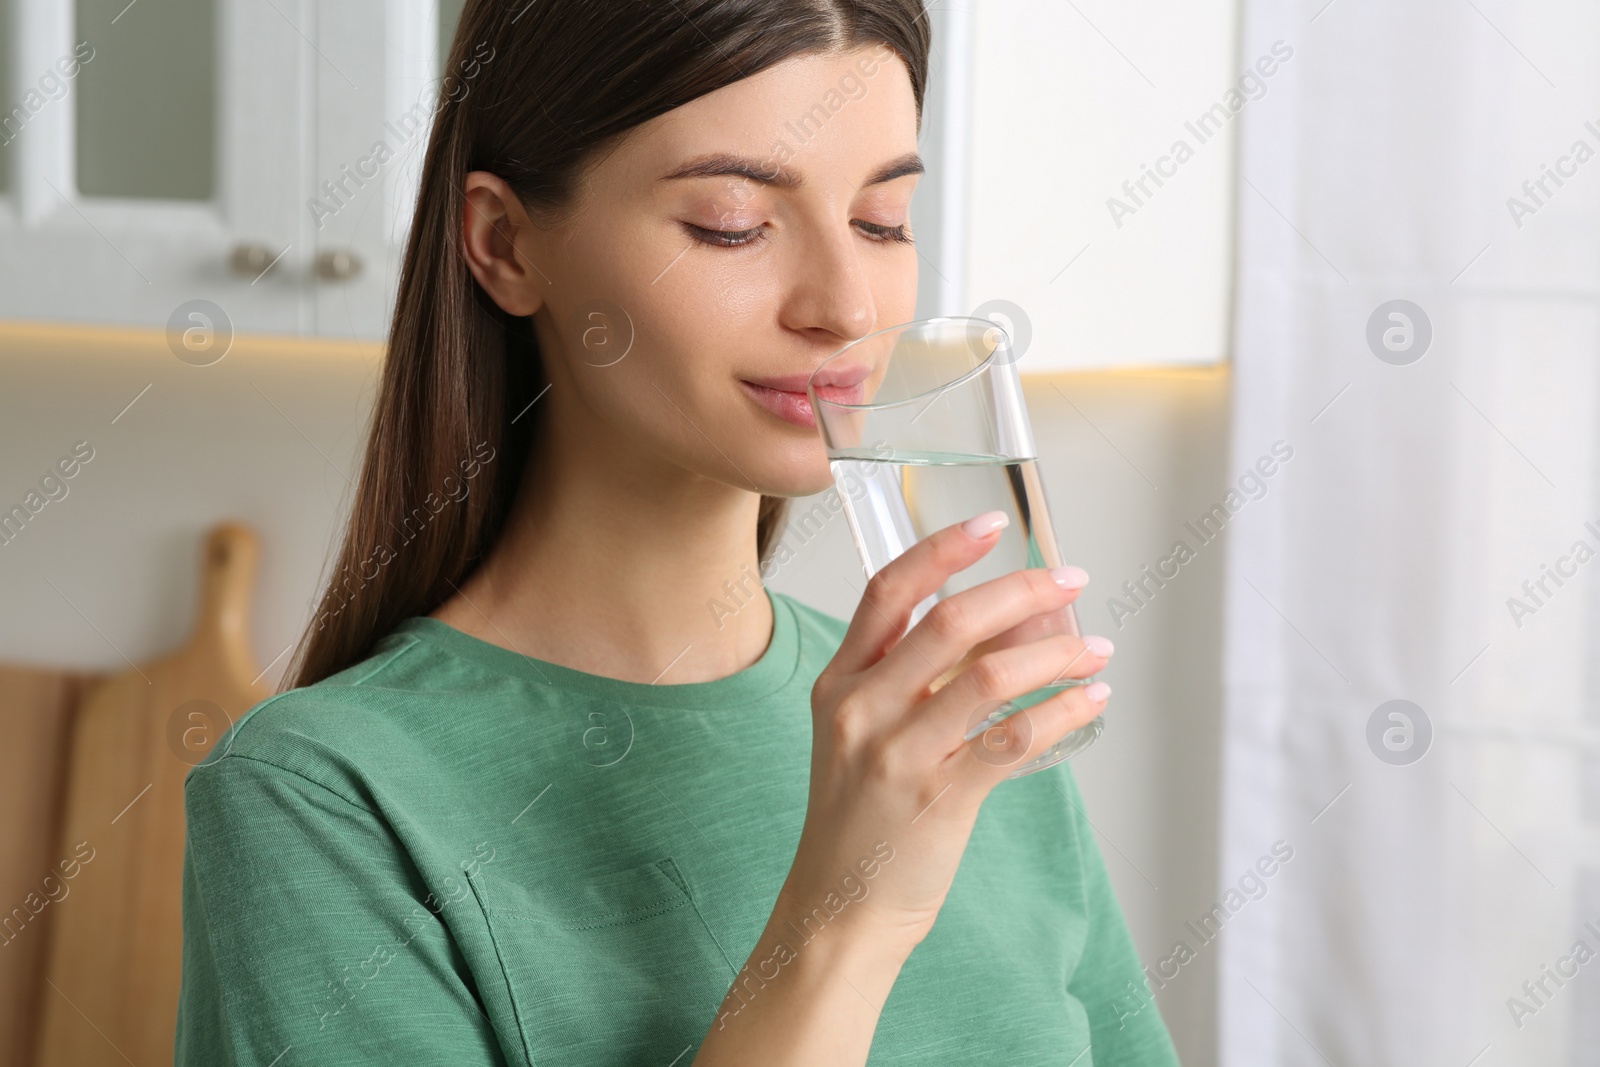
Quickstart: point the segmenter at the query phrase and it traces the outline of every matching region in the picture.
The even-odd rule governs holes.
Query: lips
[[[860,403],[863,383],[873,370],[870,364],[829,364],[817,371],[747,380],[741,380],[741,384],[752,397],[770,411],[789,422],[809,428],[815,428],[815,416],[807,390],[808,383],[814,388],[819,398],[839,403],[849,404]]]
[[[810,429],[816,426],[814,413],[808,397],[805,393],[774,389],[742,380],[740,384],[753,399],[775,415],[795,425]]]

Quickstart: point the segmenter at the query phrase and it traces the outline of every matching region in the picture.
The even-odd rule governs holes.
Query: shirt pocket
[[[672,858],[667,857],[597,877],[537,888],[479,870],[468,877],[485,918],[502,969],[530,1063],[538,1067],[582,1067],[593,1064],[662,1067],[703,1040],[736,974],[695,905],[688,883]]]

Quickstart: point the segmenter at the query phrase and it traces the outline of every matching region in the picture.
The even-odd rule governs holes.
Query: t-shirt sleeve
[[[1073,776],[1068,772],[1060,777],[1071,808],[1088,916],[1088,934],[1082,956],[1068,983],[1068,992],[1082,1004],[1090,1022],[1092,1057],[1095,1067],[1178,1067],[1177,1055],[1149,988],[1120,907],[1114,895],[1107,872]]]
[[[505,1064],[493,1030],[480,1010],[458,950],[428,898],[403,848],[386,822],[365,807],[308,778],[255,758],[231,754],[195,767],[185,784],[187,835],[183,868],[183,936],[181,989],[176,1032],[175,1067],[328,1063],[352,1067],[441,1062],[473,1067]]]

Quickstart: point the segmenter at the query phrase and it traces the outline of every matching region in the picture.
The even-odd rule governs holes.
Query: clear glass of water
[[[812,375],[807,391],[858,553],[868,577],[931,532],[989,510],[1003,510],[1011,519],[996,545],[974,565],[956,574],[912,612],[913,627],[939,599],[1018,569],[1063,566],[1016,369],[1013,341],[1003,326],[992,320],[953,316],[918,320],[867,335],[841,348]],[[996,766],[1021,761],[1033,736],[1027,715],[1004,731],[997,724],[1062,689],[1094,681],[1088,678],[1062,678],[1019,698],[975,708],[966,736],[983,738],[973,751]],[[1062,609],[1035,617],[979,645],[934,684],[936,690],[984,653],[1060,634],[1081,635],[1071,604]],[[1104,726],[1099,716],[1005,776],[1013,779],[1051,766],[1082,750],[1099,736]]]

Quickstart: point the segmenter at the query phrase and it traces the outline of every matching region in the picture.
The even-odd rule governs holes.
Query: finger
[[[952,575],[972,565],[998,543],[998,534],[1010,521],[1004,512],[992,511],[940,529],[910,547],[871,577],[829,668],[846,673],[856,673],[873,665],[900,642],[908,629],[915,607],[939,590]]]
[[[1103,670],[1115,648],[1105,637],[1060,635],[981,655],[963,670],[952,682],[921,703],[905,729],[907,739],[931,753],[947,754],[953,739],[959,742],[966,733],[980,725],[980,719],[1010,701],[1065,679],[1083,679]]]
[[[919,696],[941,679],[953,673],[968,655],[988,651],[976,647],[1046,613],[1062,611],[1077,595],[1087,577],[1078,567],[1058,568],[1062,574],[1055,580],[1045,568],[1025,568],[982,583],[940,600],[875,669],[867,685],[887,699],[904,699],[906,695]]]
[[[951,740],[952,750],[945,760],[946,775],[961,783],[993,786],[1020,767],[1042,755],[1068,734],[1085,726],[1103,712],[1111,690],[1104,682],[1069,689],[1015,713],[968,742],[962,743],[958,732]]]

